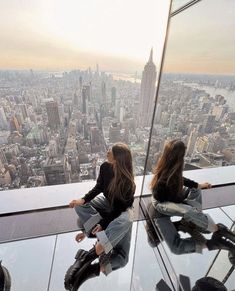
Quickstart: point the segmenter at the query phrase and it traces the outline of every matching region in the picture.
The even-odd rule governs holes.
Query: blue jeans
[[[202,253],[202,245],[196,243],[193,238],[181,239],[179,234],[175,227],[171,221],[170,216],[178,216],[183,217],[186,221],[191,222],[198,226],[203,230],[213,232],[215,227],[215,223],[209,215],[202,213],[202,206],[201,189],[191,189],[189,193],[187,198],[183,201],[184,203],[165,202],[159,203],[153,199],[153,206],[158,214],[154,219],[154,222],[160,231],[163,238],[166,242],[173,253],[179,254],[195,252]]]
[[[100,260],[105,262],[105,273],[107,274],[114,270],[124,266],[128,263],[129,255],[133,218],[133,209],[129,207],[126,211],[122,212],[119,216],[109,223],[106,229],[95,234],[100,244],[103,246],[104,252],[107,256],[108,260]],[[107,199],[102,195],[96,197],[91,201],[81,206],[76,206],[75,209],[79,217],[80,221],[80,225],[84,230],[88,237],[91,233],[92,229],[98,224],[101,219],[110,213],[111,207]]]

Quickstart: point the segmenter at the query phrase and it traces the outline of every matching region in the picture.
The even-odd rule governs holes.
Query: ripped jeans
[[[101,263],[105,270],[105,274],[108,275],[111,271],[125,266],[129,259],[129,254],[131,238],[133,219],[133,208],[129,208],[123,212],[116,218],[110,222],[106,229],[96,233],[96,236],[99,242],[104,248],[104,253],[101,257],[100,263]],[[110,213],[111,207],[107,199],[102,195],[96,197],[91,201],[81,206],[76,206],[75,209],[79,217],[80,226],[83,228],[88,237],[96,224],[98,224],[101,219]]]

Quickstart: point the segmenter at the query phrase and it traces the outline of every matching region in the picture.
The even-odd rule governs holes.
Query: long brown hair
[[[133,169],[132,160],[132,156],[130,150],[126,144],[122,143],[115,143],[112,148],[112,152],[114,160],[113,166],[114,176],[109,186],[109,193],[111,200],[112,205],[114,203],[113,202],[116,197],[120,200],[125,201],[129,200],[131,197],[128,195],[134,195],[135,187]]]
[[[154,176],[151,182],[150,186],[152,190],[156,187],[159,181],[166,183],[167,186],[174,186],[177,194],[182,191],[183,185],[183,175],[182,177],[184,162],[184,158],[186,147],[185,149],[185,144],[181,141],[176,139],[169,142],[165,145],[163,152],[157,163],[157,164],[154,170]]]

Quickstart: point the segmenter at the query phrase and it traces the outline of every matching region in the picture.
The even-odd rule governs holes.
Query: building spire
[[[153,62],[153,48],[151,48],[150,54],[148,62]]]

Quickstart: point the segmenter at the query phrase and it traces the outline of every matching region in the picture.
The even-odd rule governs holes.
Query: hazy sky
[[[165,70],[173,72],[187,72],[221,74],[235,74],[235,0],[203,0],[186,11],[185,11],[172,18],[169,33],[167,51],[165,59]]]
[[[141,71],[148,58],[151,46],[154,50],[154,61],[158,66],[163,41],[169,4],[169,0],[20,0],[0,0],[0,69],[16,68],[29,69],[67,69],[78,68],[85,69],[89,66],[94,69],[97,62],[102,70],[129,72]],[[203,0],[193,7],[173,18],[171,24],[167,52],[165,60],[165,71],[170,72],[235,73],[235,40],[234,36],[235,20],[235,1],[229,0]]]
[[[0,40],[0,68],[86,68],[90,65],[93,69],[96,63],[100,64],[101,69],[119,71],[134,71],[143,69],[143,65],[148,58],[151,47],[153,47],[155,59],[160,56],[169,4],[168,0],[98,0],[17,0],[0,0]]]

